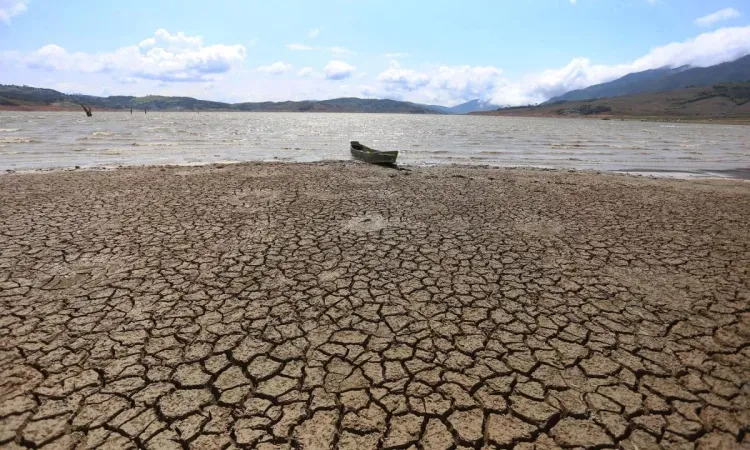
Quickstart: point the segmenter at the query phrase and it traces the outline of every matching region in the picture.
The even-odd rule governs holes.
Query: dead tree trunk
[[[88,107],[83,104],[80,104],[80,105],[84,110],[87,116],[89,117],[93,116],[92,115],[91,107]]]

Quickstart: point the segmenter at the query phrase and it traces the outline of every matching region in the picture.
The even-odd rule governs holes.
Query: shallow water
[[[399,164],[487,164],[501,166],[528,166],[562,168],[711,174],[717,171],[750,168],[750,127],[731,125],[655,123],[650,122],[470,116],[292,113],[162,113],[97,112],[89,119],[81,112],[0,112],[0,170],[19,170],[78,166],[85,167],[152,164],[193,164],[251,160],[310,161],[350,159],[348,141],[357,140],[379,149],[400,151]]]

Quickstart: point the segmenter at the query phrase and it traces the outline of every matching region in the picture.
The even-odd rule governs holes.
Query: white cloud
[[[241,45],[208,45],[205,38],[160,30],[151,37],[133,45],[100,53],[76,52],[51,44],[30,52],[0,51],[0,70],[6,82],[51,86],[61,82],[82,84],[93,93],[102,93],[103,86],[111,86],[112,93],[134,95],[157,93],[167,95],[191,95],[220,100],[329,98],[344,89],[346,94],[453,105],[477,98],[501,105],[515,105],[541,102],[565,92],[612,80],[628,73],[666,66],[675,67],[684,65],[707,66],[736,59],[750,53],[750,26],[718,29],[704,33],[687,40],[656,47],[639,58],[612,65],[597,64],[595,60],[581,57],[572,59],[562,66],[511,79],[507,78],[499,68],[502,62],[489,66],[407,65],[394,61],[379,71],[366,76],[364,68],[357,70],[342,57],[331,56],[326,68],[294,67],[288,62],[280,61],[260,68],[246,67],[246,48]],[[330,47],[317,46],[311,49],[330,55]],[[206,91],[209,82],[216,82],[217,89]],[[269,83],[270,74],[297,74],[276,77]],[[177,84],[172,81],[190,81],[195,83]],[[348,80],[338,84],[325,80]]]
[[[315,29],[311,29],[308,33],[308,37],[311,38],[316,38],[319,34],[321,30],[320,28],[313,28]]]
[[[311,67],[304,67],[297,72],[297,76],[300,77],[309,77],[313,76],[315,72],[314,71]]]
[[[66,71],[115,73],[121,76],[167,81],[208,81],[215,75],[225,73],[246,58],[246,48],[241,45],[226,45],[222,44],[205,46],[200,36],[187,36],[183,33],[172,34],[160,28],[152,38],[144,39],[140,44],[124,47],[111,52],[94,53],[70,52],[56,44],[50,44],[22,56],[21,60],[29,68],[51,71]]]
[[[697,67],[705,67],[737,59],[750,53],[750,26],[746,27],[726,28],[702,34],[686,41],[672,43],[652,49],[648,54],[631,62],[618,65],[593,65],[588,58],[575,58],[567,66],[557,69],[552,69],[528,77],[516,83],[507,83],[497,86],[490,97],[495,104],[519,104],[538,103],[571,90],[584,88],[592,85],[610,81],[630,73],[665,67],[675,68],[687,65]]]
[[[19,15],[23,13],[27,10],[27,6],[28,0],[0,0],[0,21],[4,22],[7,24],[9,24],[12,17]]]
[[[631,71],[627,65],[615,66],[592,65],[587,58],[575,58],[566,66],[556,69],[549,69],[537,74],[531,75],[515,83],[508,80],[501,80],[496,84],[488,97],[493,103],[501,105],[515,105],[540,103],[552,97],[562,94],[571,90],[578,89],[617,78]]]
[[[427,72],[422,72],[401,67],[397,61],[391,61],[390,67],[378,75],[377,80],[387,95],[417,101],[437,102],[443,104],[456,104],[476,98],[485,98],[502,79],[502,71],[498,68],[490,66],[442,66]]]
[[[326,79],[331,80],[340,80],[345,79],[350,77],[355,70],[355,67],[345,62],[337,60],[332,60],[324,67],[323,72]]]
[[[269,73],[275,75],[280,75],[287,72],[294,67],[289,63],[281,61],[279,61],[272,64],[265,66],[261,66],[256,69],[259,71]]]
[[[377,76],[378,85],[369,87],[368,94],[424,102],[436,102],[448,105],[456,104],[477,98],[501,105],[514,105],[538,103],[572,90],[579,89],[618,78],[628,73],[663,67],[676,67],[687,65],[704,67],[736,59],[750,53],[750,26],[735,28],[725,28],[703,34],[691,39],[654,48],[641,58],[618,65],[605,65],[595,64],[587,58],[575,58],[563,67],[550,69],[515,80],[504,78],[500,69],[492,66],[479,67],[473,66],[446,66],[420,71],[402,67],[398,62],[392,61],[389,68]]]
[[[170,34],[166,29],[158,29],[153,37],[143,40],[139,45],[140,48],[148,50],[158,47],[168,51],[177,51],[188,48],[200,48],[203,44],[203,40],[202,36],[187,36],[182,32],[178,32],[175,34]]]
[[[733,8],[724,8],[726,9],[719,10],[715,12],[699,18],[695,20],[696,24],[703,27],[709,27],[713,25],[718,22],[732,19],[737,18],[741,15],[739,11]]]
[[[49,87],[61,92],[73,94],[78,94],[86,91],[86,86],[80,83],[70,82],[58,82]]]
[[[385,71],[378,75],[377,80],[384,85],[385,89],[389,91],[413,91],[421,88],[427,85],[431,79],[430,75],[410,69],[403,69],[397,61],[391,61],[390,67]]]
[[[133,85],[138,84],[139,80],[135,78],[129,77],[116,77],[116,81],[121,84],[124,85]]]
[[[724,28],[701,34],[696,37],[682,42],[672,43],[656,48],[643,57],[636,60],[632,65],[635,70],[643,70],[665,66],[676,67],[687,65],[705,67],[736,59],[750,53],[750,26],[736,27]]]
[[[303,44],[295,43],[290,43],[292,44],[287,44],[287,49],[294,51],[305,51],[314,50],[314,48]]]
[[[496,84],[502,80],[502,73],[501,69],[490,66],[480,66],[476,67],[466,66],[454,66],[452,67],[440,67],[437,73],[430,82],[439,89],[452,93],[453,101],[460,100],[468,100],[484,97],[485,93],[493,88]]]

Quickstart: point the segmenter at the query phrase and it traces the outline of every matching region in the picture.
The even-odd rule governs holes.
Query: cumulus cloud
[[[147,49],[159,48],[172,52],[190,48],[197,48],[203,46],[203,38],[200,36],[188,36],[182,32],[178,32],[175,34],[170,34],[166,29],[158,29],[153,37],[143,40],[139,45],[140,48]]]
[[[750,26],[746,27],[726,28],[702,34],[694,38],[681,42],[672,43],[652,49],[649,53],[631,62],[618,65],[598,65],[585,58],[576,58],[563,68],[549,70],[528,77],[518,83],[507,83],[497,86],[490,98],[495,104],[521,104],[538,103],[571,90],[584,88],[592,85],[611,81],[629,73],[664,67],[674,68],[684,66],[705,67],[737,59],[750,53]]]
[[[427,85],[430,81],[431,77],[426,73],[419,72],[411,69],[405,69],[401,67],[399,63],[395,61],[391,61],[390,67],[385,71],[378,75],[377,80],[384,85],[386,90],[391,91],[413,91],[421,88]]]
[[[21,14],[27,10],[27,6],[28,0],[0,0],[0,21],[9,24],[11,18]]]
[[[258,71],[265,72],[274,75],[280,75],[287,72],[292,69],[293,66],[289,63],[281,61],[279,61],[272,64],[265,66],[261,66],[257,68]]]
[[[694,38],[678,43],[671,43],[654,49],[645,56],[634,61],[632,65],[635,70],[643,70],[665,66],[674,67],[689,65],[700,67],[705,67],[736,59],[750,53],[750,26],[725,28],[705,33]]]
[[[422,72],[411,69],[404,68],[396,61],[391,61],[389,68],[378,75],[377,80],[388,95],[398,98],[405,98],[403,94],[408,93],[417,94],[411,98],[423,101],[439,102],[445,104],[456,104],[471,99],[486,97],[488,93],[502,80],[502,71],[498,68],[490,66],[443,66],[428,72]]]
[[[403,67],[393,60],[388,68],[377,76],[378,86],[368,88],[371,95],[376,92],[383,96],[423,102],[428,101],[451,105],[474,99],[486,100],[499,105],[515,105],[539,103],[569,91],[613,80],[629,73],[663,67],[678,67],[686,65],[704,67],[736,59],[750,53],[750,26],[746,27],[726,28],[702,34],[686,41],[667,44],[653,49],[641,58],[618,65],[599,65],[586,58],[575,58],[563,67],[550,69],[515,80],[505,79],[500,69],[492,66],[444,66],[425,71],[418,71]]]
[[[311,67],[304,67],[297,72],[297,76],[300,77],[308,77],[313,76],[315,72],[314,71]]]
[[[160,29],[150,38],[144,40],[138,44],[121,48],[111,52],[94,53],[70,52],[60,46],[53,44],[44,46],[21,57],[22,62],[30,68],[52,71],[76,71],[94,73],[99,72],[114,73],[122,76],[164,81],[209,81],[213,75],[224,73],[245,59],[247,50],[241,45],[204,45],[201,36],[188,36],[183,33],[170,34],[167,30]]]
[[[332,60],[322,69],[326,79],[331,80],[342,80],[351,77],[351,76],[355,69],[355,67],[345,62],[337,60]]]
[[[431,81],[431,84],[442,90],[452,93],[453,101],[458,100],[468,100],[477,98],[481,98],[498,83],[502,81],[502,71],[498,68],[490,66],[454,66],[452,67],[440,67],[437,73]]]
[[[703,27],[709,27],[715,24],[715,23],[740,17],[740,12],[733,8],[726,8],[699,18],[695,20],[696,24]]]
[[[614,66],[596,65],[591,64],[590,60],[585,58],[575,58],[562,68],[550,69],[526,77],[520,81],[514,82],[502,79],[495,85],[489,96],[492,103],[504,105],[536,104],[569,91],[612,80],[633,71],[630,65],[618,65]]]

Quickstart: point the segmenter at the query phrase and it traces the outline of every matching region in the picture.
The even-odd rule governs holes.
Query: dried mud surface
[[[658,180],[617,175],[547,171],[441,167],[400,171],[355,164],[248,164],[219,167],[146,168],[0,176],[0,448],[313,449],[625,448],[730,449],[750,447],[750,184],[741,182]]]

